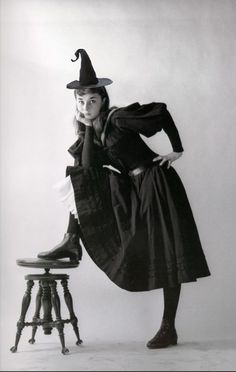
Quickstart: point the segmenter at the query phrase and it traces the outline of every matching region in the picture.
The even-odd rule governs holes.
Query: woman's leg
[[[67,233],[72,234],[79,234],[80,231],[79,226],[78,220],[76,219],[72,213],[71,214],[70,212],[68,225],[67,229]]]
[[[167,287],[163,288],[164,302],[164,308],[163,317],[162,321],[161,326],[156,335],[147,343],[147,347],[152,349],[163,348],[173,345],[177,344],[177,334],[175,328],[175,321],[179,300],[181,288],[181,285],[178,285],[174,287]]]
[[[180,293],[181,289],[181,285],[179,285],[175,287],[167,287],[163,288],[164,300],[164,307],[163,320],[166,320],[171,328],[174,329],[175,327],[175,321],[177,309],[179,301]]]

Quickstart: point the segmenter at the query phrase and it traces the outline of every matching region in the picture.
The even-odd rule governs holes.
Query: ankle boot
[[[178,340],[177,334],[175,328],[170,326],[168,320],[164,319],[163,318],[161,326],[156,335],[148,342],[146,346],[151,349],[165,348],[171,345],[176,345],[177,343],[177,338]]]
[[[48,251],[42,252],[40,252],[37,256],[42,259],[49,259],[51,260],[65,258],[70,258],[71,262],[73,260],[79,261],[81,259],[82,255],[82,249],[80,243],[79,235],[74,233],[66,233],[62,241],[52,249]]]

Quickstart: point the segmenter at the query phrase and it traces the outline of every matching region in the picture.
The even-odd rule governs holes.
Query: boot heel
[[[68,255],[71,262],[72,261],[77,261],[77,263],[80,259],[81,261],[82,253],[82,249],[80,245],[79,243],[79,246],[72,249],[71,250]]]
[[[69,261],[74,261],[78,262],[80,260],[78,252],[76,255],[76,253],[74,254],[70,254],[69,259],[71,260]]]
[[[173,342],[172,340],[170,344],[173,345],[177,345],[177,339],[174,339]]]

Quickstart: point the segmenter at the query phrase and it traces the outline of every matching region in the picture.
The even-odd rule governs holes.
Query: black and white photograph
[[[235,142],[236,94],[236,0],[0,0],[0,163],[1,178],[0,193],[1,212],[0,217],[0,371],[236,371],[236,291],[235,283],[236,241],[235,232],[236,210]]]

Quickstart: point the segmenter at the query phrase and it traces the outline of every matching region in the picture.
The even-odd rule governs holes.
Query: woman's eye
[[[92,100],[89,102],[93,103],[96,103],[96,100]]]

